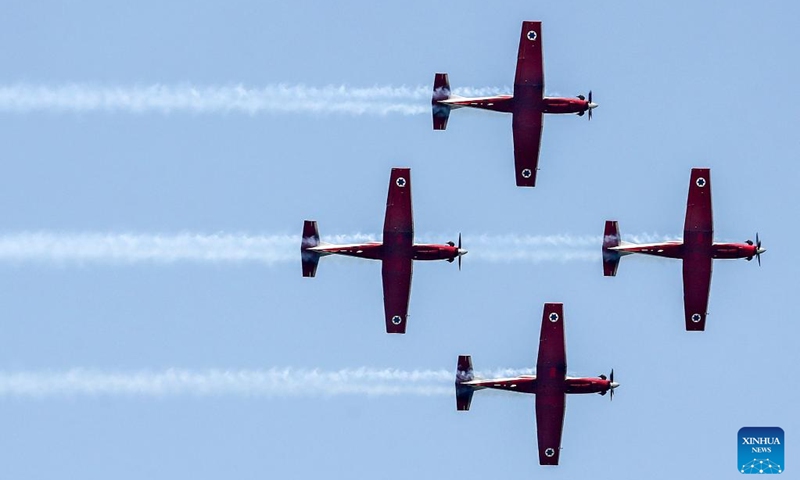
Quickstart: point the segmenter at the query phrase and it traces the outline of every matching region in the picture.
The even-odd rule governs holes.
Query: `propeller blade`
[[[761,266],[761,243],[758,232],[756,234],[756,256],[758,263],[759,266]]]
[[[592,90],[590,90],[589,93],[588,97],[589,103],[592,103]]]
[[[462,257],[461,253],[462,243],[461,233],[459,233],[458,242],[458,248],[459,252],[458,259],[458,265],[459,271],[461,271],[462,261]]]
[[[592,109],[589,109],[588,114],[588,120],[591,120],[592,118]]]
[[[609,377],[610,382],[610,386],[614,384],[614,370],[612,367],[610,374],[610,379]],[[610,391],[610,401],[613,401],[614,392],[614,388],[613,387],[609,389]]]

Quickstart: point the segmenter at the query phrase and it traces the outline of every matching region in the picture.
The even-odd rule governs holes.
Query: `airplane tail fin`
[[[604,276],[615,276],[617,271],[621,255],[619,252],[611,250],[608,248],[619,246],[621,243],[618,221],[606,221],[605,224],[603,242],[603,260]]]
[[[308,250],[309,248],[318,246],[320,243],[320,238],[316,221],[305,220],[304,223],[301,245],[301,256],[303,277],[315,277],[316,272],[320,256],[318,252]]]
[[[473,380],[474,376],[471,356],[467,355],[460,355],[458,359],[455,384],[457,411],[468,411],[470,407],[475,388],[461,383]]]
[[[432,104],[433,130],[445,130],[447,125],[451,109],[449,105],[439,103],[440,101],[449,99],[451,96],[451,91],[449,81],[448,73],[436,73],[433,87]]]

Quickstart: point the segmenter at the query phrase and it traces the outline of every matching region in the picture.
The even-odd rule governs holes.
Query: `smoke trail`
[[[309,397],[344,395],[363,395],[374,396],[407,395],[428,396],[453,395],[454,370],[416,370],[376,369],[364,368],[329,371],[285,368],[259,370],[202,370],[168,369],[160,371],[112,372],[84,369],[57,371],[0,372],[0,397],[34,397],[38,398],[72,396],[130,396],[157,397],[187,395],[200,396]],[[489,373],[489,377],[504,377],[530,373],[530,370],[504,369]]]
[[[241,85],[219,86],[168,85],[132,86],[99,86],[88,84],[45,85],[15,84],[0,86],[0,112],[12,112],[16,113],[50,111],[63,112],[93,112],[160,113],[183,112],[207,114],[220,113],[243,113],[251,115],[266,113],[298,113],[372,115],[384,116],[392,114],[411,115],[430,113],[431,86],[377,86],[361,88],[344,86],[314,86],[277,84],[254,88],[248,88]],[[466,96],[483,96],[499,93],[497,88],[468,88],[456,89],[456,93]]]
[[[299,261],[300,235],[203,234],[185,233],[169,235],[158,234],[70,233],[40,232],[22,232],[0,235],[0,262],[81,263],[109,263],[113,264],[195,262],[256,262],[268,265]],[[550,261],[598,261],[602,236],[549,235],[545,236],[517,235],[483,235],[471,236],[467,233],[463,238],[471,261],[501,262],[522,261],[536,263]],[[325,242],[340,244],[379,241],[381,235],[357,233],[355,234],[322,236]],[[650,234],[626,236],[626,239],[640,243],[663,241],[666,237]],[[450,235],[421,235],[416,241],[423,243],[444,242]]]
[[[197,234],[186,233],[170,235],[80,233],[24,232],[13,234],[0,235],[0,261],[23,262],[47,262],[64,263],[68,262],[129,263],[147,262],[168,263],[181,261],[200,262],[257,262],[269,264],[299,260],[300,237],[291,235]],[[330,242],[347,243],[370,241],[369,236],[357,234],[330,236]]]
[[[469,261],[506,262],[512,262],[521,261],[535,263],[554,261],[559,262],[584,261],[592,261],[596,262],[600,260],[600,249],[603,239],[603,235],[576,235],[566,234],[544,235],[519,235],[515,234],[497,235],[490,235],[484,234],[475,236],[463,235],[464,247],[469,249]],[[660,242],[677,238],[645,233],[641,234],[624,236],[625,240],[637,243],[645,243]],[[417,240],[421,242],[433,241],[433,236],[426,235]],[[439,239],[445,237],[440,234]]]

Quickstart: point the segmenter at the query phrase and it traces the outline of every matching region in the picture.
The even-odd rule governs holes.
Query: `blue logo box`
[[[780,474],[785,470],[784,439],[784,431],[778,427],[744,427],[739,430],[737,439],[738,447],[738,470],[743,474]]]

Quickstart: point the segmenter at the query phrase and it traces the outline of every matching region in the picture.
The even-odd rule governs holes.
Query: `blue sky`
[[[271,86],[430,87],[435,71],[448,71],[453,87],[511,89],[521,21],[542,19],[547,93],[572,96],[592,90],[599,105],[591,122],[572,116],[546,117],[537,188],[514,188],[510,115],[456,110],[445,132],[432,132],[430,114],[208,111],[15,109],[0,101],[0,245],[23,234],[174,237],[224,234],[252,238],[297,236],[297,246],[279,244],[279,260],[171,260],[166,254],[137,262],[100,255],[93,259],[20,258],[4,250],[0,258],[0,410],[1,478],[306,478],[322,475],[353,478],[528,476],[618,478],[673,478],[676,467],[697,477],[736,477],[736,433],[742,426],[780,426],[786,433],[786,461],[800,458],[793,434],[798,428],[792,367],[798,364],[796,307],[798,168],[796,3],[727,2],[651,4],[578,2],[563,6],[514,2],[499,10],[478,2],[429,2],[272,5],[245,1],[214,4],[139,2],[129,5],[12,2],[0,19],[0,87],[78,85],[87,90],[106,88]],[[75,369],[124,375],[180,369],[190,372],[228,371],[376,369],[454,371],[457,354],[471,353],[477,370],[534,367],[542,305],[548,301],[564,301],[569,374],[596,375],[614,369],[621,384],[613,403],[597,395],[568,397],[560,467],[537,466],[533,397],[477,392],[470,413],[456,412],[449,379],[433,383],[432,394],[326,394],[331,384],[311,384],[305,393],[280,395],[236,390],[22,394],[7,385],[15,374],[61,373]],[[442,242],[464,235],[464,271],[444,262],[416,263],[407,336],[385,335],[378,262],[323,258],[315,280],[301,278],[298,248],[303,219],[318,219],[322,236],[380,233],[390,169],[411,166],[417,237]],[[599,240],[605,219],[618,219],[623,235],[681,236],[690,168],[711,167],[716,240],[743,241],[759,233],[768,251],[761,266],[743,261],[715,261],[706,333],[684,332],[680,262],[631,256],[622,260],[617,278],[603,278]],[[521,250],[481,240],[481,236],[598,238],[598,244],[525,245],[546,260],[495,258]],[[427,97],[402,100],[427,109]]]

